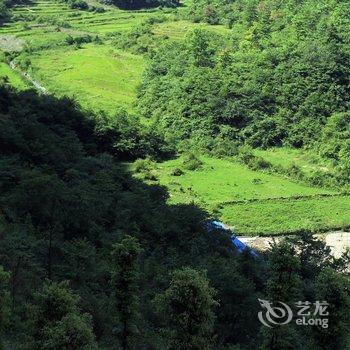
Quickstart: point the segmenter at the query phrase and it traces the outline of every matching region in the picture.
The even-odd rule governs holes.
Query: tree
[[[9,277],[10,277],[8,273],[4,271],[3,267],[0,264],[0,350],[4,349],[3,348],[2,341],[3,333],[8,321],[9,313],[9,290],[8,292],[9,284]]]
[[[316,300],[320,302],[326,301],[329,305],[325,311],[328,313],[328,327],[317,326],[314,330],[314,341],[318,349],[323,350],[329,349],[340,350],[348,348],[349,344],[348,332],[350,325],[350,297],[349,293],[350,287],[350,282],[348,277],[338,274],[328,267],[319,274],[316,283]]]
[[[91,316],[81,313],[77,305],[80,298],[71,291],[67,282],[56,283],[47,281],[44,285],[42,291],[35,295],[35,304],[30,306],[29,315],[29,323],[31,330],[31,340],[28,345],[30,349],[41,350],[93,350],[97,349],[91,324]]]
[[[267,293],[268,301],[277,306],[281,301],[291,307],[300,295],[300,279],[298,273],[300,267],[300,263],[293,246],[284,241],[278,245],[275,241],[271,247],[269,253],[270,276],[267,283]],[[286,350],[292,350],[300,348],[298,334],[290,323],[279,327],[269,328],[263,326],[262,330],[263,340],[262,349],[277,350],[283,349]]]
[[[156,305],[160,313],[166,317],[167,327],[165,330],[166,340],[170,350],[205,350],[213,348],[213,329],[215,317],[214,312],[214,308],[218,305],[214,298],[216,291],[209,285],[209,281],[204,274],[189,267],[173,271],[169,288],[165,292],[158,294],[155,300]]]
[[[116,308],[120,331],[118,335],[119,337],[121,346],[123,350],[132,349],[137,331],[138,301],[139,286],[138,282],[139,276],[138,270],[139,270],[138,262],[139,256],[142,250],[138,240],[134,237],[127,235],[121,242],[114,245],[112,251],[112,280],[116,301]]]
[[[9,14],[8,7],[7,9],[6,1],[4,0],[0,0],[0,23],[1,25],[1,21],[2,21],[8,18]]]
[[[331,265],[334,259],[331,254],[331,249],[322,241],[315,238],[313,234],[307,232],[303,232],[296,237],[290,238],[290,243],[295,247],[300,263],[299,273],[301,278],[302,288],[302,292],[305,299],[310,301],[315,299],[315,292],[314,283],[319,273],[326,267]]]

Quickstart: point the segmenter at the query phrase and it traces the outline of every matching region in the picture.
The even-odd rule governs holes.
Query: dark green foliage
[[[119,323],[118,329],[120,330],[117,335],[122,349],[125,350],[133,348],[135,337],[138,333],[137,328],[138,302],[140,292],[138,287],[139,275],[139,269],[138,262],[141,251],[141,247],[137,239],[127,235],[120,243],[114,245],[112,249],[112,280],[114,292],[116,300],[116,313]]]
[[[237,256],[227,236],[205,231],[203,225],[209,215],[194,205],[167,206],[167,192],[153,182],[143,182],[138,180],[156,180],[152,172],[154,165],[149,159],[161,158],[176,151],[205,150],[219,157],[237,156],[253,170],[278,171],[263,159],[255,156],[250,148],[240,148],[242,144],[264,148],[274,145],[304,146],[317,148],[323,157],[332,161],[337,170],[339,183],[344,184],[350,179],[348,114],[349,88],[349,4],[344,1],[304,1],[207,0],[194,2],[190,7],[192,20],[227,24],[235,29],[228,38],[198,29],[188,35],[183,42],[169,41],[162,47],[150,27],[160,19],[155,19],[113,39],[118,47],[147,55],[152,59],[139,92],[139,115],[135,116],[120,108],[113,117],[80,112],[73,102],[0,89],[0,239],[0,262],[11,275],[2,285],[10,294],[13,322],[5,334],[13,348],[19,348],[31,337],[30,349],[95,349],[94,334],[101,349],[113,349],[120,344],[125,348],[146,349],[178,349],[235,348],[258,349],[261,345],[271,349],[305,348],[313,337],[307,332],[289,327],[274,334],[265,330],[259,335],[258,296],[289,302],[300,299],[329,298],[336,316],[334,332],[342,345],[348,310],[346,291],[340,287],[348,259],[333,260],[325,246],[309,237],[301,237],[294,242],[295,247],[285,244],[273,247],[265,262],[253,261],[249,253]],[[328,173],[315,173],[309,178],[296,166],[281,173],[322,186],[334,181]],[[178,5],[178,1],[118,1],[120,7],[131,8]],[[188,153],[183,167],[192,172],[203,165],[194,153]],[[24,324],[25,304],[34,301],[31,326]],[[78,45],[95,39],[88,36],[67,37],[66,44]],[[330,345],[322,328],[313,335],[315,344]],[[135,165],[138,175],[132,179],[123,161],[139,159]],[[96,11],[83,1],[70,1],[71,6]],[[156,294],[156,304],[164,312],[165,320],[156,312],[152,303]],[[26,71],[32,64],[25,55],[20,67]],[[68,279],[73,292],[60,282]],[[149,123],[140,123],[141,117],[150,118]],[[180,176],[183,170],[175,169],[173,176]],[[172,278],[169,285],[168,271],[174,271]],[[207,278],[197,271],[208,270]],[[56,302],[47,309],[47,300]],[[328,272],[331,267],[340,277]],[[139,265],[140,246],[143,250]],[[44,282],[47,277],[56,282]],[[253,186],[260,186],[257,178]],[[132,231],[133,237],[124,235]]]
[[[164,138],[160,135],[158,131],[152,128],[147,128],[142,126],[139,119],[133,115],[129,115],[124,109],[120,108],[116,112],[113,118],[103,115],[97,116],[98,123],[96,132],[102,142],[102,146],[105,151],[116,154],[121,158],[134,159],[149,155],[155,157],[162,156],[172,153],[172,149],[164,142]]]
[[[290,244],[284,243],[279,245],[274,243],[271,248],[269,254],[270,267],[271,271],[270,279],[268,280],[267,287],[268,295],[271,301],[276,302],[280,301],[287,302],[296,301],[297,297],[301,295],[299,293],[300,279],[298,275],[300,263],[295,250]]]
[[[350,163],[349,159],[350,149],[350,112],[345,112],[341,113],[335,113],[328,119],[321,136],[319,147],[321,155],[328,159],[330,159],[336,167],[335,170],[338,181],[343,184],[347,184],[350,174]]]
[[[3,346],[2,341],[5,334],[5,329],[8,324],[10,311],[9,308],[9,277],[10,277],[8,273],[4,271],[3,267],[0,264],[0,349],[2,350]]]
[[[123,9],[136,9],[154,7],[161,6],[170,7],[174,7],[179,6],[180,2],[179,0],[107,0],[104,2],[111,4],[113,4]]]
[[[46,277],[58,282],[70,279],[73,292],[81,297],[79,305],[82,311],[91,315],[95,336],[101,344],[109,343],[120,332],[114,327],[121,316],[116,308],[111,313],[114,297],[113,285],[110,281],[111,261],[109,252],[112,244],[124,237],[123,232],[133,231],[145,251],[139,285],[133,285],[140,293],[140,315],[138,333],[133,340],[136,349],[141,345],[149,346],[156,343],[153,330],[161,326],[154,314],[151,301],[156,293],[166,285],[168,271],[187,265],[218,269],[228,259],[235,259],[226,238],[207,233],[202,227],[208,215],[194,205],[166,206],[167,194],[163,188],[156,186],[148,186],[130,177],[117,157],[124,159],[134,159],[134,146],[124,137],[135,137],[134,127],[129,129],[127,122],[129,116],[120,116],[124,123],[103,125],[106,120],[101,117],[99,126],[95,126],[90,117],[80,112],[72,101],[37,96],[32,92],[20,94],[0,88],[0,144],[2,152],[0,162],[1,213],[0,217],[1,231],[0,262],[11,274],[9,286],[14,322],[5,336],[16,346],[23,345],[29,335],[34,342],[41,342],[45,339],[56,345],[61,343],[69,330],[81,335],[80,339],[87,339],[90,333],[85,326],[91,322],[83,317],[63,314],[42,333],[43,328],[22,323],[26,302],[33,299],[36,291],[41,291]],[[40,311],[33,319],[42,320],[43,315]],[[71,309],[70,296],[65,303]],[[216,260],[214,256],[222,256],[222,260]],[[51,288],[48,283],[44,291]]]
[[[176,176],[181,176],[185,173],[184,172],[183,170],[179,168],[175,168],[174,170],[173,168],[171,175]]]
[[[300,262],[293,246],[289,244],[285,243],[278,245],[274,243],[271,248],[269,254],[270,272],[270,276],[267,282],[267,291],[268,301],[277,304],[280,302],[286,303],[288,305],[292,305],[301,298],[300,289],[300,285],[301,281],[299,275]],[[300,348],[299,337],[297,332],[291,323],[284,326],[272,328],[262,327],[263,343],[262,349],[277,350],[282,349],[291,350]]]
[[[67,3],[69,7],[73,9],[84,10],[88,10],[89,8],[89,6],[87,2],[83,0],[60,0],[63,2]]]
[[[272,168],[272,164],[271,164],[262,158],[254,155],[252,150],[248,147],[243,147],[238,150],[239,154],[238,155],[238,159],[243,163],[247,165],[250,169],[255,170],[268,170]]]
[[[8,18],[9,14],[9,10],[8,9],[6,0],[0,0],[0,24],[1,26],[1,22]]]
[[[189,268],[173,271],[169,288],[163,293],[158,295],[155,301],[156,306],[162,315],[168,322],[168,328],[164,331],[166,336],[167,349],[176,350],[185,350],[189,349],[198,350],[208,350],[213,348],[213,339],[214,309],[217,305],[214,289],[209,286],[209,281],[204,275],[197,271]]]
[[[93,39],[91,35],[80,36],[74,37],[70,35],[68,35],[65,39],[66,44],[71,45],[80,45],[84,43],[90,43],[94,40]],[[97,40],[99,39],[94,39]]]
[[[261,2],[253,0],[225,1],[193,1],[189,12],[198,19],[204,17],[209,22],[228,21],[236,28],[228,40],[208,32],[197,30],[187,36],[184,42],[165,45],[155,54],[145,76],[140,92],[139,106],[142,114],[154,120],[155,126],[164,133],[166,139],[180,147],[184,140],[191,139],[200,147],[211,152],[229,154],[235,144],[244,142],[254,147],[265,147],[286,145],[294,147],[317,147],[323,156],[334,159],[339,164],[337,182],[343,186],[349,179],[348,148],[346,122],[350,94],[349,85],[350,68],[349,49],[349,4],[345,1],[321,1],[310,0],[302,2],[295,1],[281,2],[272,0]],[[227,127],[232,130],[223,137],[232,147],[223,148],[222,129]],[[332,137],[338,127],[342,128],[341,137]],[[327,179],[321,179],[321,183],[328,183]],[[258,168],[267,164],[257,164]]]
[[[160,40],[156,35],[154,35],[150,21],[148,21],[141,24],[142,25],[135,26],[132,30],[125,33],[119,33],[113,34],[113,41],[115,45],[119,48],[130,51],[137,54],[144,54],[149,56],[153,56]]]
[[[348,332],[350,325],[350,315],[349,311],[350,303],[350,298],[349,291],[350,285],[349,278],[347,277],[340,276],[331,269],[326,269],[319,274],[316,283],[316,299],[322,301],[326,301],[329,305],[326,311],[328,314],[329,324],[328,328],[317,327],[314,331],[314,336],[315,344],[318,349],[326,350],[331,348],[337,350],[345,349],[350,345],[347,339]]]
[[[90,350],[97,349],[91,325],[91,317],[86,314],[82,314],[77,306],[79,299],[70,289],[67,282],[57,283],[52,283],[46,282],[43,287],[42,291],[35,295],[35,304],[30,307],[28,324],[32,331],[30,340],[27,349],[50,350],[66,349],[75,350]]]

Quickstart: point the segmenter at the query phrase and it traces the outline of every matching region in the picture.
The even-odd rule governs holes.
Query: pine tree
[[[139,287],[138,283],[139,273],[139,267],[138,262],[139,256],[142,250],[140,245],[137,239],[127,235],[121,242],[114,245],[112,252],[113,265],[112,276],[113,286],[116,299],[116,306],[120,332],[118,334],[121,346],[123,350],[131,349],[135,342],[137,332],[138,301]]]
[[[0,266],[0,350],[4,349],[3,348],[2,341],[3,333],[8,321],[9,313],[9,294],[8,290],[9,278],[9,273],[5,272],[2,266]]]
[[[209,285],[209,281],[204,274],[190,268],[184,268],[173,272],[170,287],[163,293],[158,295],[155,300],[156,305],[160,313],[165,316],[167,325],[164,333],[170,350],[207,350],[213,348],[213,328],[215,317],[214,312],[214,308],[217,304],[214,298],[215,294],[215,290]]]
[[[314,330],[313,336],[317,349],[323,350],[330,349],[338,350],[347,349],[350,345],[348,336],[348,332],[350,328],[350,297],[349,293],[350,289],[350,283],[349,278],[335,272],[332,269],[328,268],[321,272],[316,281],[316,300],[320,302],[326,302],[330,305],[323,311],[329,316],[318,316],[321,318],[327,317],[328,321],[328,327],[317,326]]]
[[[270,272],[270,276],[267,283],[267,293],[268,301],[276,305],[280,302],[287,304],[291,309],[300,295],[300,279],[298,274],[300,267],[300,263],[294,247],[286,242],[278,244],[274,243],[271,247],[269,254]],[[277,326],[270,328],[263,326],[261,331],[263,339],[262,349],[277,350],[294,350],[299,348],[298,335],[293,326],[290,323],[285,325]]]

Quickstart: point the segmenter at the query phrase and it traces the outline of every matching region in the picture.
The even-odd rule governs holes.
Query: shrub
[[[183,161],[183,165],[185,169],[192,171],[194,171],[200,169],[203,164],[203,163],[194,153],[190,153],[186,155]]]
[[[184,172],[183,170],[179,168],[176,168],[172,170],[171,175],[174,176],[181,176],[185,173]]]
[[[255,170],[267,170],[272,168],[272,164],[261,157],[257,156],[254,155],[252,150],[251,149],[246,147],[242,147],[239,152],[239,154],[238,159],[243,163],[247,165],[250,169]]]
[[[87,10],[89,9],[89,7],[87,3],[85,1],[81,0],[71,0],[73,1],[69,1],[69,5],[72,9]]]
[[[287,175],[293,178],[300,180],[304,179],[305,175],[299,166],[295,164],[292,164],[292,165],[288,167],[286,171],[286,175]]]
[[[214,156],[219,157],[228,157],[237,156],[238,154],[238,145],[236,141],[227,140],[219,139],[220,140],[216,140],[213,148],[211,152]]]
[[[137,159],[134,163],[134,171],[138,173],[140,173],[150,171],[155,169],[155,164],[151,159],[147,158],[145,159]]]

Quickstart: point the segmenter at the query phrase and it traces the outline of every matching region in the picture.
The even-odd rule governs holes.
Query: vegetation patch
[[[188,159],[193,156],[185,156],[177,159],[159,163],[155,171],[160,183],[168,188],[170,195],[169,199],[170,203],[197,203],[213,215],[218,217],[225,223],[236,227],[239,234],[264,234],[287,234],[301,229],[322,230],[341,228],[350,225],[350,196],[341,194],[337,191],[314,187],[300,182],[296,182],[284,177],[250,169],[245,165],[226,159],[218,159],[200,156],[200,167],[192,170],[187,169]]]
[[[81,49],[69,48],[60,48],[34,54],[31,58],[32,69],[34,76],[38,77],[43,84],[51,91],[60,96],[66,95],[75,98],[82,106],[96,110],[102,110],[111,114],[115,112],[118,106],[123,106],[130,109],[136,97],[136,90],[145,62],[143,58],[139,56],[117,50],[107,45],[84,45]]]
[[[346,229],[350,227],[350,196],[346,195],[342,196],[338,196],[309,199],[311,198],[299,199],[281,199],[273,201],[263,201],[252,203],[244,203],[228,205],[224,205],[220,211],[220,217],[227,224],[235,227],[235,233],[242,235],[273,235],[294,234],[304,230],[309,230],[313,232],[324,232],[332,230]]]

